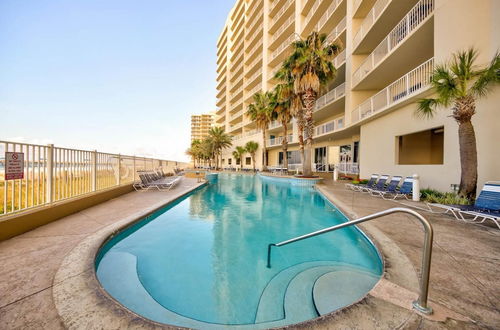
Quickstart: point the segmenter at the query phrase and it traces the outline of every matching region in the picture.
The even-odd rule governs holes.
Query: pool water
[[[102,248],[96,261],[98,279],[111,296],[136,313],[158,322],[197,328],[219,328],[223,325],[238,325],[243,328],[263,328],[300,322],[329,312],[359,300],[375,285],[382,273],[382,264],[376,249],[356,227],[350,227],[285,246],[273,249],[272,268],[266,268],[267,245],[347,221],[344,215],[313,188],[263,182],[259,176],[230,174],[220,174],[212,182],[160,210],[114,237]]]

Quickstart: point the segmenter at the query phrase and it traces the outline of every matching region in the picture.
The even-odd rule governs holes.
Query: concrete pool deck
[[[409,261],[412,268],[419,270],[423,234],[419,223],[406,215],[393,215],[371,222],[367,227],[368,235],[378,231],[390,239],[404,255],[400,258],[393,251],[389,251],[394,257],[385,260],[390,283],[380,282],[381,287],[361,303],[336,315],[331,315],[316,320],[315,324],[307,323],[296,326],[302,328],[330,329],[341,325],[333,319],[341,317],[343,328],[368,327],[388,328],[388,319],[404,320],[397,324],[392,324],[394,328],[497,328],[500,324],[500,312],[496,306],[500,295],[500,285],[498,280],[500,241],[500,233],[497,229],[462,223],[448,217],[422,212],[433,224],[435,231],[435,238],[430,287],[430,300],[450,309],[445,314],[453,317],[443,322],[431,321],[401,306],[408,299],[413,299],[416,292],[415,281],[409,274],[398,274],[398,263],[402,260]],[[197,187],[197,180],[185,178],[179,186],[168,192],[130,193],[72,215],[0,243],[0,325],[1,329],[60,329],[65,328],[54,303],[53,292],[54,277],[64,259],[80,243],[97,232],[137,213],[156,208]],[[363,216],[374,212],[401,205],[393,202],[346,190],[343,183],[325,183],[319,188],[351,217]],[[400,299],[384,296],[392,289]],[[143,328],[143,323],[127,324],[135,328]],[[359,315],[371,322],[361,324]],[[87,328],[97,328],[90,321]],[[377,239],[379,246],[385,243]],[[112,329],[118,324],[109,324]]]

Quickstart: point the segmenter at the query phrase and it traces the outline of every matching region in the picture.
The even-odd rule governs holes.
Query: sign
[[[24,153],[16,152],[5,152],[5,180],[24,179]]]

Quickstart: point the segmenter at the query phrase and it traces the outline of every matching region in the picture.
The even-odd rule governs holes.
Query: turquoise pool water
[[[382,272],[382,263],[374,246],[355,227],[350,227],[273,250],[272,268],[266,268],[267,245],[346,221],[342,213],[312,188],[262,182],[258,176],[219,174],[218,179],[159,211],[114,237],[102,248],[96,261],[97,277],[104,288],[118,301],[133,311],[155,321],[194,328],[218,328],[222,325],[236,325],[240,327],[261,328],[300,322],[331,311],[356,301],[366,294],[378,280]]]

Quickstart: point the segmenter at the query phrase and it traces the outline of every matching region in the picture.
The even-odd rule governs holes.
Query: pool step
[[[329,261],[316,261],[312,262],[307,262],[295,265],[285,269],[273,277],[262,292],[256,314],[255,323],[269,322],[270,321],[281,320],[285,318],[284,301],[288,285],[293,278],[303,271],[309,268],[319,266],[330,266],[337,265],[337,262]]]
[[[370,273],[357,270],[352,270],[344,269],[325,273],[315,280],[312,292],[313,300],[315,308],[320,315],[326,314],[348,305],[354,303],[364,297],[378,281],[380,277]]]

